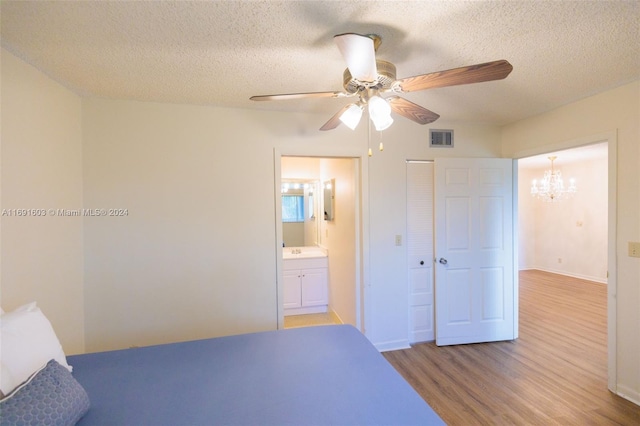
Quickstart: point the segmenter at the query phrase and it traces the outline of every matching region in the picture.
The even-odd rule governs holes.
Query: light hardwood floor
[[[325,325],[342,324],[339,318],[332,310],[326,313],[311,314],[287,316],[284,317],[284,329],[293,328]]]
[[[540,271],[521,271],[520,276],[520,322],[519,337],[516,341],[442,347],[438,347],[433,343],[418,344],[410,349],[383,353],[385,357],[409,382],[442,418],[448,425],[640,425],[640,407],[607,391],[607,338],[606,285]]]

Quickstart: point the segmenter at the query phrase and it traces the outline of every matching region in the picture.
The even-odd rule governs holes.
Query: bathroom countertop
[[[318,247],[284,247],[283,250],[283,260],[296,259],[321,258],[327,257],[326,251]]]

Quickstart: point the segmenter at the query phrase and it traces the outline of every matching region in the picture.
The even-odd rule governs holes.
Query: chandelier
[[[539,181],[534,179],[532,183],[531,190],[531,195],[548,202],[552,202],[559,201],[563,199],[571,198],[577,191],[575,181],[572,177],[569,181],[569,186],[565,190],[563,179],[560,171],[554,170],[553,162],[558,157],[554,156],[547,157],[551,162],[551,169],[546,171],[545,172],[543,178]]]

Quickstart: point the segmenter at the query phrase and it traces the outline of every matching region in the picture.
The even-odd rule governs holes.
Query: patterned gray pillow
[[[90,403],[87,393],[66,368],[62,367],[57,361],[51,359],[45,367],[37,372],[26,382],[0,402],[0,425],[74,425],[88,411]]]

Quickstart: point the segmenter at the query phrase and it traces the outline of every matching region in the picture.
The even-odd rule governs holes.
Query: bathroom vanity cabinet
[[[293,315],[327,312],[328,298],[328,257],[319,257],[317,258],[293,259],[284,259],[283,265],[284,316]]]

